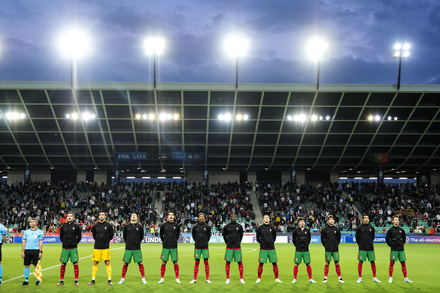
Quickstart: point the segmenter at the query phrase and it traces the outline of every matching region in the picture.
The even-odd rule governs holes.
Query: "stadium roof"
[[[372,160],[373,153],[390,153],[390,161],[383,170],[405,171],[432,170],[440,167],[440,85],[403,85],[398,92],[395,85],[351,85],[322,84],[318,91],[315,84],[239,84],[237,91],[234,84],[202,83],[158,83],[156,91],[151,83],[116,83],[102,82],[80,83],[73,91],[69,82],[0,82],[0,170],[21,169],[28,163],[35,169],[57,169],[74,168],[79,170],[96,169],[106,170],[114,168],[116,152],[148,152],[149,162],[141,164],[128,164],[128,168],[156,172],[163,169],[178,173],[183,164],[170,160],[171,152],[200,152],[206,154],[206,161],[210,170],[286,170],[293,164],[300,170],[321,170],[374,172],[376,166]],[[65,118],[67,113],[81,113],[87,112],[97,116],[88,121]],[[179,118],[163,121],[157,119],[161,113],[177,114]],[[25,119],[9,119],[6,113],[25,113]],[[204,161],[197,165],[186,163],[185,170],[203,169]],[[156,119],[137,119],[136,114],[154,114]],[[231,121],[219,120],[218,116],[228,114],[232,116]],[[248,120],[235,120],[237,114],[248,115]],[[318,116],[316,121],[311,121],[312,115]]]

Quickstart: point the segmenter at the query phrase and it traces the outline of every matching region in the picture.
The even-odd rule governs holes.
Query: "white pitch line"
[[[17,279],[24,277],[24,275],[20,275],[22,276],[18,276],[4,281],[2,282],[4,283]],[[42,269],[42,271],[44,271],[49,270],[54,268],[59,267],[62,265],[60,264],[57,265]],[[90,255],[88,256],[87,256],[79,258],[79,260],[80,260],[91,257],[92,256],[94,255]],[[124,248],[126,247],[124,246],[125,247],[113,248],[115,249],[110,249],[110,251],[119,249]]]

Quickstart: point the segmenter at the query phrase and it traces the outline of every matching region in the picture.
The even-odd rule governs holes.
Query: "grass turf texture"
[[[274,284],[274,276],[271,264],[265,264],[261,284],[255,284],[257,276],[259,244],[242,244],[245,284],[239,284],[239,275],[237,263],[231,263],[231,284],[226,285],[224,253],[225,244],[210,244],[210,278],[212,284],[205,284],[204,265],[201,261],[197,284],[188,284],[193,278],[194,259],[193,254],[194,244],[179,244],[180,285],[174,282],[175,277],[172,262],[168,262],[165,277],[165,284],[157,284],[160,278],[160,260],[161,244],[143,244],[142,248],[147,284],[143,286],[137,264],[131,263],[123,285],[117,284],[121,277],[124,244],[111,244],[111,257],[113,286],[107,285],[107,277],[104,263],[100,262],[95,286],[87,286],[91,279],[93,244],[80,244],[78,249],[81,258],[80,263],[79,287],[73,286],[74,280],[73,267],[70,262],[67,266],[64,286],[56,287],[59,280],[59,263],[61,244],[43,244],[44,255],[41,261],[43,270],[43,286],[35,287],[34,267],[31,265],[30,285],[25,287],[19,286],[23,280],[23,261],[20,256],[21,244],[3,244],[3,284],[0,288],[1,292],[41,292],[49,290],[51,292],[93,292],[104,291],[108,292],[149,290],[149,292],[164,292],[171,290],[194,292],[269,292],[315,291],[338,292],[396,292],[400,291],[425,292],[438,292],[437,278],[439,271],[440,257],[438,244],[405,244],[407,259],[408,278],[415,282],[411,284],[404,283],[400,263],[394,265],[394,283],[388,283],[389,249],[386,244],[375,244],[377,276],[382,283],[373,283],[370,263],[363,263],[363,283],[358,284],[357,259],[357,244],[340,244],[340,262],[344,284],[338,284],[334,264],[330,264],[330,271],[327,284],[322,284],[324,269],[324,250],[321,244],[311,244],[310,248],[312,261],[313,277],[317,284],[309,284],[305,264],[300,264],[297,283],[292,285],[293,275],[293,262],[294,248],[292,244],[276,244],[280,278],[284,284]]]

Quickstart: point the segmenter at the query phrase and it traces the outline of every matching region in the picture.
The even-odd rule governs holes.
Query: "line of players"
[[[111,280],[112,270],[110,263],[110,255],[109,244],[115,234],[113,228],[106,220],[106,213],[100,212],[97,223],[92,227],[92,234],[95,241],[93,255],[92,281],[87,285],[95,285],[95,280],[100,260],[104,261],[108,277],[108,284],[113,285]],[[59,286],[64,285],[64,278],[67,262],[71,261],[74,267],[75,283],[78,287],[79,268],[78,263],[79,259],[77,246],[81,239],[81,231],[79,226],[74,223],[74,213],[67,213],[67,222],[60,228],[60,239],[62,243],[60,278]],[[124,284],[127,270],[132,260],[137,263],[141,274],[143,284],[147,284],[142,258],[141,243],[144,237],[143,227],[139,224],[137,215],[133,213],[130,218],[130,223],[124,227],[123,237],[126,244],[123,260],[122,277],[118,284]],[[162,259],[160,284],[164,283],[166,265],[170,258],[174,265],[175,277],[175,282],[180,285],[177,244],[180,234],[180,227],[175,221],[174,212],[170,211],[168,215],[168,221],[163,224],[160,230],[160,238],[162,242],[162,250],[160,259]],[[272,264],[276,283],[282,283],[278,276],[277,256],[274,245],[276,238],[276,229],[270,223],[270,216],[266,214],[263,218],[263,224],[257,228],[256,238],[260,245],[258,275],[256,283],[260,283],[264,265],[268,260]],[[244,284],[241,244],[244,232],[242,226],[236,222],[236,215],[231,215],[231,222],[223,228],[223,237],[226,244],[225,260],[226,284],[230,284],[230,265],[233,261],[238,263],[241,284]],[[29,273],[31,263],[36,267],[38,262],[43,256],[43,232],[37,228],[37,222],[34,218],[29,221],[30,228],[24,232],[21,256],[24,260],[24,272],[25,280],[21,285],[29,285]],[[376,276],[375,256],[373,243],[375,236],[375,229],[370,225],[368,215],[364,215],[360,226],[356,229],[356,239],[359,247],[358,258],[359,262],[358,267],[359,278],[357,282],[362,283],[362,266],[364,261],[370,261],[373,275],[373,281],[380,283]],[[325,249],[325,262],[323,283],[327,283],[330,261],[334,261],[339,283],[344,283],[339,264],[339,246],[341,238],[340,230],[334,225],[334,217],[330,215],[327,219],[327,226],[321,231],[321,242]],[[201,259],[203,259],[205,267],[206,283],[212,283],[209,279],[209,250],[208,245],[211,235],[211,228],[205,222],[205,215],[201,212],[198,217],[198,223],[192,228],[192,236],[195,242],[194,259],[195,257],[194,278],[190,283],[196,283]],[[294,259],[293,279],[292,283],[297,283],[298,268],[301,263],[305,262],[310,283],[316,283],[312,278],[311,259],[309,249],[311,238],[310,230],[305,227],[305,218],[298,218],[298,228],[292,232],[292,241],[296,248]],[[393,225],[386,234],[386,243],[391,247],[389,273],[389,282],[393,282],[393,269],[395,261],[400,260],[405,283],[413,283],[407,277],[406,260],[404,245],[406,241],[405,231],[399,227],[399,218],[395,215],[392,219]],[[1,245],[6,241],[6,229],[0,223],[0,286],[3,269],[1,263]],[[41,285],[40,281],[36,280],[36,285]]]

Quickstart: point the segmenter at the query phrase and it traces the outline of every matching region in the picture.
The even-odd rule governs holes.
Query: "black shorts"
[[[35,266],[37,266],[39,259],[39,250],[25,250],[24,265],[27,266],[32,264]]]

